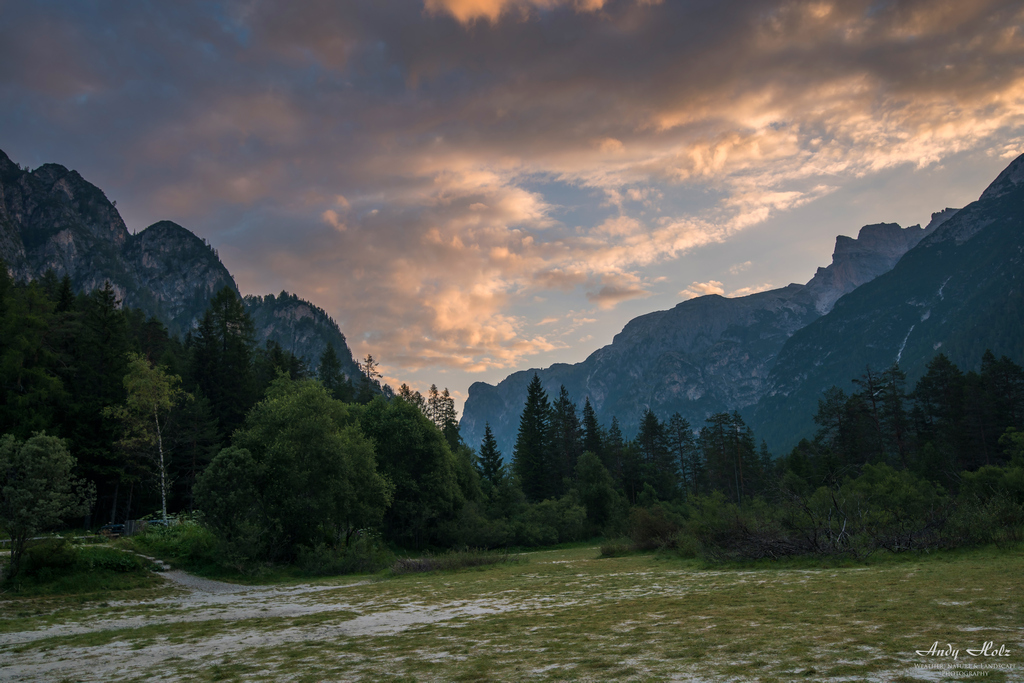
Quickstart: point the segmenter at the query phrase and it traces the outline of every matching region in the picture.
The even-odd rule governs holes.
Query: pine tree
[[[931,442],[943,458],[952,463],[952,471],[946,473],[950,476],[965,468],[960,461],[964,450],[964,374],[943,354],[939,354],[929,362],[926,373],[918,382],[912,394],[915,405],[914,411],[918,439],[921,444]]]
[[[552,408],[550,423],[552,445],[551,460],[549,467],[552,477],[553,495],[559,496],[566,492],[565,483],[575,476],[576,463],[583,451],[582,440],[582,429],[575,405],[571,399],[564,385],[561,385],[559,395]]]
[[[906,408],[906,397],[905,386],[906,374],[899,368],[898,364],[894,364],[882,374],[881,379],[882,428],[887,450],[893,454],[903,469],[907,469],[908,463],[907,457],[910,448],[909,437],[909,418]]]
[[[539,377],[535,374],[527,389],[527,397],[522,414],[513,456],[513,468],[523,492],[529,501],[540,501],[549,496],[551,489],[550,472],[547,466],[551,449],[550,418],[551,408],[547,395],[543,388]]]
[[[664,424],[659,420],[654,412],[648,406],[642,418],[636,441],[642,455],[643,480],[645,484],[650,484],[661,500],[668,500],[675,497],[677,482],[676,466],[671,454]]]
[[[616,416],[613,415],[604,445],[605,458],[603,463],[615,481],[622,485],[624,441],[618,421]]]
[[[446,386],[441,395],[439,401],[439,427],[444,435],[453,453],[462,445],[462,440],[458,423],[458,416],[455,407],[454,401]]]
[[[690,494],[696,494],[699,479],[702,473],[702,468],[692,429],[689,423],[680,413],[676,412],[670,418],[667,430],[667,438],[669,449],[677,461],[682,485]]]
[[[489,424],[485,422],[485,432],[481,446],[478,462],[480,477],[497,487],[504,477],[504,468],[501,455]]]
[[[583,450],[594,453],[603,463],[605,459],[604,448],[604,435],[588,396],[586,396],[583,411],[582,421],[583,435]]]
[[[341,364],[333,345],[329,342],[320,357],[317,372],[317,378],[332,397],[338,400],[342,400],[343,388],[345,377],[341,369]]]
[[[367,354],[365,360],[358,365],[362,375],[360,379],[357,402],[361,404],[366,404],[373,400],[374,394],[381,392],[380,382],[381,374],[379,370],[379,363],[375,360],[371,354]]]
[[[189,366],[190,387],[198,387],[209,400],[223,434],[229,435],[242,425],[246,412],[255,404],[258,394],[254,363],[254,326],[241,301],[230,287],[224,287],[212,300],[194,335]]]

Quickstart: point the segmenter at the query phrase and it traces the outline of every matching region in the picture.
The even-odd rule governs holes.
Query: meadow
[[[229,584],[171,571],[160,584],[75,596],[0,597],[0,679],[14,681],[324,681],[660,680],[694,681],[865,681],[1024,680],[1024,553],[1021,548],[988,548],[889,558],[851,566],[816,566],[811,562],[719,568],[655,553],[601,558],[597,547],[579,546],[523,554],[523,562],[462,571],[279,582],[263,586]],[[950,644],[958,658],[917,651],[945,652]]]

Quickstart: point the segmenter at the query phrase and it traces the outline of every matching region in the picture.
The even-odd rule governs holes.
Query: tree
[[[85,514],[95,498],[94,487],[71,476],[76,462],[62,439],[39,432],[23,443],[10,434],[0,437],[0,525],[11,537],[11,560],[10,579],[17,575],[27,543],[35,534],[58,524],[66,518]]]
[[[389,539],[407,546],[419,548],[439,540],[437,535],[444,523],[451,521],[462,506],[463,498],[458,479],[459,464],[440,430],[413,405],[403,400],[388,401],[380,396],[360,409],[359,422],[364,434],[374,442],[380,469],[394,484],[394,502],[385,515],[384,528]]]
[[[582,440],[582,428],[575,404],[571,399],[565,386],[561,384],[558,399],[553,403],[550,420],[551,442],[550,466],[555,495],[562,495],[566,489],[564,482],[575,477],[576,464],[583,451]]]
[[[419,391],[414,391],[405,382],[400,386],[397,397],[415,406],[426,415],[427,408],[425,399]]]
[[[200,477],[196,487],[196,500],[211,525],[242,559],[292,559],[300,546],[314,547],[321,543],[333,546],[349,542],[357,529],[377,526],[391,500],[393,486],[377,469],[373,443],[361,433],[353,408],[333,399],[319,383],[307,380],[293,381],[284,375],[272,383],[267,397],[247,415],[244,426],[234,434],[232,447],[222,450]]]
[[[242,302],[231,288],[226,286],[214,296],[193,337],[190,365],[190,386],[198,386],[210,401],[214,415],[225,435],[229,435],[242,424],[248,411],[258,397],[253,361],[254,326]]]
[[[160,488],[163,520],[167,520],[167,469],[163,443],[163,432],[167,415],[180,400],[193,397],[180,390],[180,377],[166,374],[162,368],[153,366],[143,355],[129,353],[128,372],[122,380],[128,397],[123,405],[106,409],[106,413],[120,421],[124,428],[125,433],[119,444],[127,451],[146,452],[155,447],[159,470]]]
[[[496,487],[504,476],[504,468],[501,455],[489,424],[485,422],[485,432],[481,446],[478,462],[479,469],[481,477]]]
[[[698,481],[702,473],[702,466],[690,423],[677,411],[670,418],[667,429],[667,441],[670,452],[675,456],[681,477],[683,487],[692,494],[696,494]]]
[[[904,470],[908,465],[907,457],[909,449],[909,419],[905,405],[907,397],[905,390],[906,375],[895,362],[889,369],[882,373],[880,393],[882,409],[881,419],[884,441],[888,451],[895,455]]]
[[[654,412],[648,407],[641,420],[636,443],[641,452],[642,464],[642,480],[652,486],[661,500],[668,500],[674,497],[677,481],[676,466],[670,450],[665,425],[659,420]]]
[[[357,363],[362,374],[357,398],[357,402],[361,404],[366,404],[373,400],[376,391],[381,392],[380,381],[382,375],[379,370],[379,363],[375,360],[371,354],[367,354],[365,360],[361,363]]]
[[[52,428],[57,407],[64,393],[64,387],[56,373],[57,359],[51,349],[51,340],[54,316],[53,305],[41,287],[34,283],[24,287],[13,287],[4,264],[0,261],[0,430],[15,433],[24,438],[36,431]]]
[[[462,445],[462,438],[459,430],[458,419],[454,401],[446,387],[441,394],[439,402],[439,427],[454,454],[461,444]]]
[[[550,418],[551,410],[549,402],[538,375],[535,374],[527,389],[527,397],[521,417],[520,424],[513,453],[513,468],[523,492],[529,501],[541,501],[550,494],[551,486],[548,460],[551,449]]]
[[[611,476],[596,455],[586,450],[577,461],[575,475],[580,501],[584,505],[589,526],[588,532],[594,534],[603,532],[613,520],[618,506],[619,495],[615,492]]]
[[[589,451],[597,456],[604,462],[604,435],[595,413],[594,409],[589,400],[586,396],[582,416],[583,440],[583,451]]]
[[[918,381],[912,394],[916,427],[919,443],[930,443],[943,454],[943,459],[953,465],[946,475],[951,476],[965,467],[958,461],[963,454],[965,437],[964,420],[964,374],[943,354],[938,354],[928,363],[926,374]]]
[[[329,343],[320,357],[317,372],[317,378],[334,399],[351,402],[353,392],[351,383],[343,373],[341,364],[333,344]]]

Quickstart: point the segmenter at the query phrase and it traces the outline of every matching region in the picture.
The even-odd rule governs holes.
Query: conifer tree
[[[380,391],[380,382],[381,374],[378,368],[379,364],[370,353],[366,357],[362,363],[357,363],[362,374],[359,385],[359,389],[357,397],[357,402],[361,404],[366,404],[373,400],[375,393]]]
[[[343,388],[345,377],[341,369],[341,364],[333,345],[329,342],[320,357],[317,372],[317,378],[331,396],[337,400],[342,400]]]
[[[654,412],[648,407],[642,418],[636,441],[641,452],[643,461],[642,470],[644,483],[651,485],[663,501],[675,497],[677,481],[677,469],[670,450],[665,425],[659,420]]]
[[[527,388],[527,397],[522,414],[513,455],[513,470],[517,477],[522,490],[529,501],[540,501],[549,496],[551,491],[550,471],[548,465],[551,448],[550,419],[551,409],[547,395],[536,373]]]
[[[562,385],[559,392],[559,396],[552,406],[550,423],[552,446],[550,468],[552,477],[553,495],[562,495],[565,491],[564,482],[574,477],[578,458],[583,453],[582,438],[582,429],[575,405],[571,399],[566,388]]]
[[[683,488],[691,494],[697,494],[698,481],[702,473],[702,466],[690,423],[677,411],[671,416],[667,428],[667,438],[669,449],[676,460]]]
[[[583,439],[583,450],[591,452],[598,456],[603,463],[605,459],[604,452],[604,435],[593,408],[587,396],[584,405],[582,417]]]
[[[226,286],[216,294],[200,322],[193,339],[190,369],[191,386],[198,387],[210,401],[214,414],[224,434],[230,434],[242,424],[246,413],[256,401],[258,394],[253,360],[254,326],[241,301],[230,287]]]
[[[504,477],[504,468],[501,455],[489,424],[485,422],[485,431],[478,459],[478,466],[481,477],[496,487]]]

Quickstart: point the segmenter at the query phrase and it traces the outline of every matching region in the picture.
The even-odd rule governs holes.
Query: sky
[[[60,162],[106,191],[134,233],[167,218],[211,241],[246,295],[290,291],[326,309],[339,323],[356,357],[373,354],[391,386],[449,387],[460,406],[472,381],[496,382],[515,370],[579,361],[611,340],[628,320],[702,294],[736,296],[807,280],[830,261],[835,238],[871,223],[926,224],[933,211],[969,204],[1024,147],[1024,5],[1017,0],[827,1],[517,0],[366,0],[135,2],[0,0],[0,148],[23,167]]]

